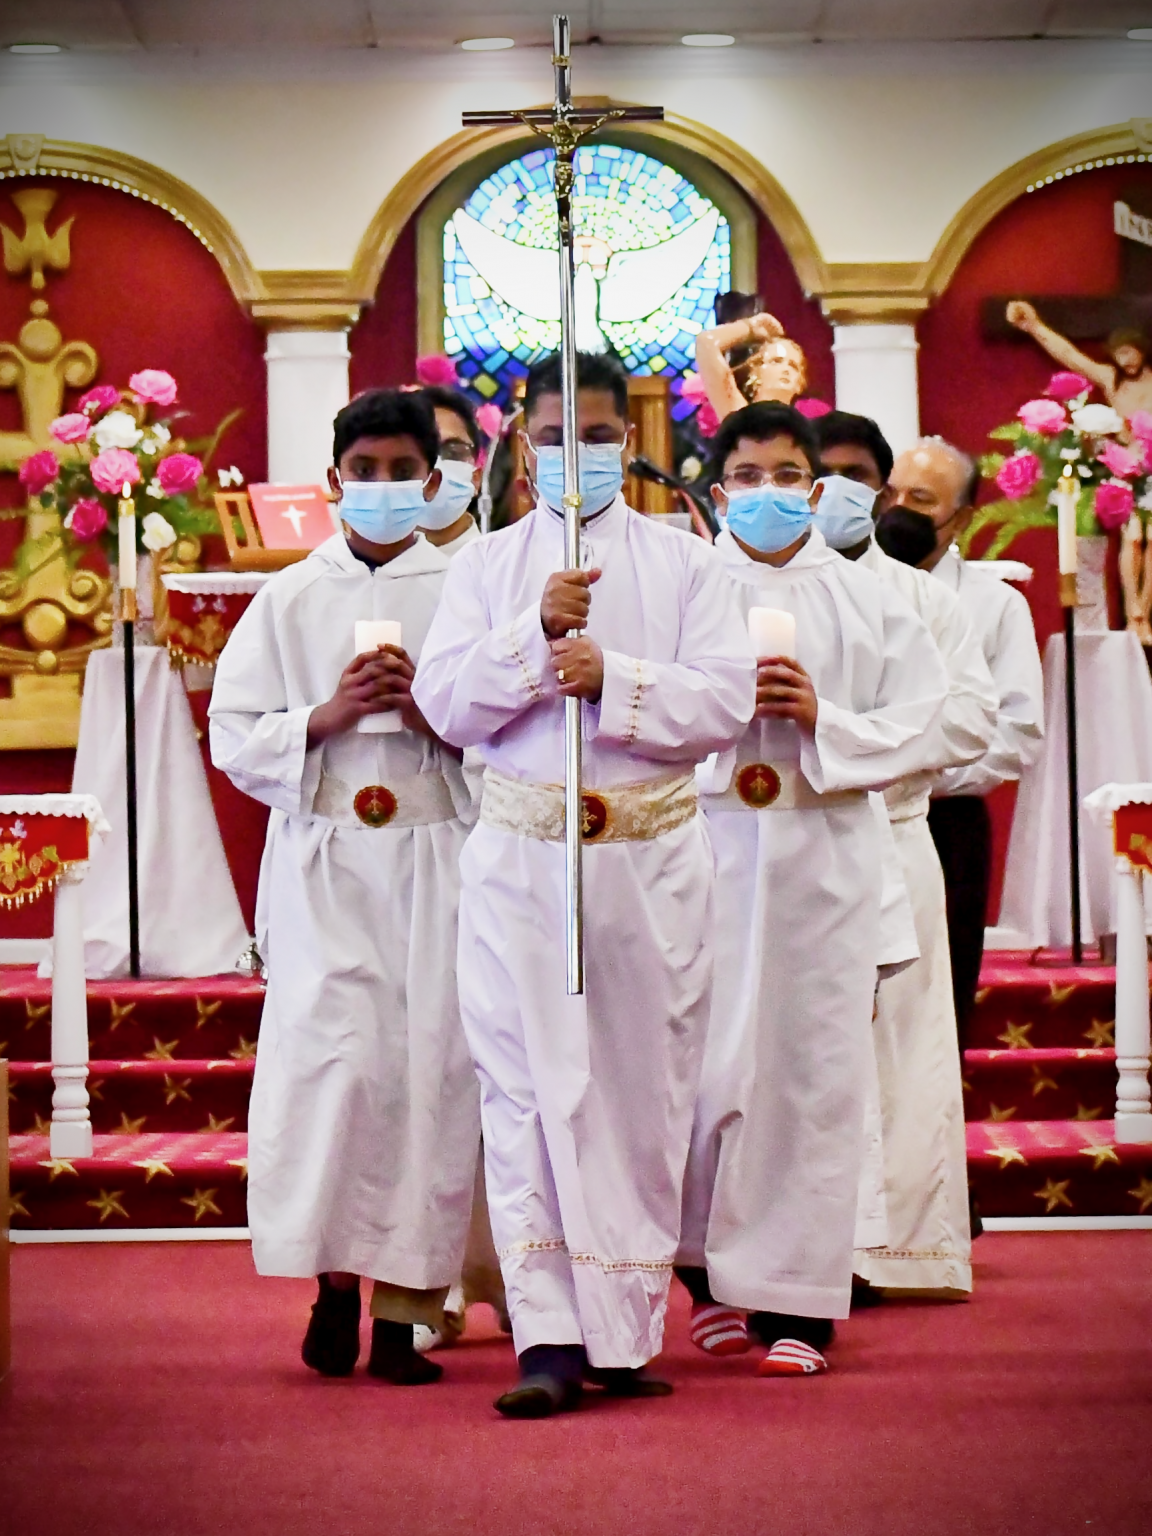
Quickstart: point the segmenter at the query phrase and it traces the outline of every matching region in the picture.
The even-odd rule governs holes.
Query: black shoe
[[[342,1377],[352,1373],[360,1353],[360,1336],[359,1332],[361,1305],[359,1286],[344,1290],[333,1287],[325,1274],[319,1277],[319,1291],[300,1353],[305,1365],[325,1376]]]
[[[413,1328],[411,1324],[400,1324],[382,1319],[374,1319],[372,1327],[372,1343],[367,1368],[368,1374],[398,1385],[421,1385],[436,1382],[443,1376],[443,1366],[415,1352],[413,1344]]]
[[[583,1375],[588,1365],[582,1345],[540,1345],[527,1348],[518,1358],[522,1380],[496,1400],[493,1407],[505,1417],[523,1419],[539,1419],[575,1409],[581,1400]]]
[[[631,1368],[599,1368],[588,1366],[584,1374],[585,1381],[592,1385],[601,1387],[607,1396],[626,1398],[651,1398],[671,1395],[674,1389],[672,1383],[647,1374],[647,1367]]]
[[[970,1236],[973,1241],[984,1233],[984,1228],[977,1199],[970,1187],[969,1195]]]

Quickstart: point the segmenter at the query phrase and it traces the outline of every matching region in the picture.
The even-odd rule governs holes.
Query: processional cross
[[[580,508],[576,398],[575,271],[571,199],[575,179],[574,158],[577,146],[608,121],[662,120],[662,107],[627,107],[604,110],[574,107],[571,90],[570,25],[567,15],[553,16],[554,101],[551,108],[516,111],[476,111],[463,113],[463,126],[509,126],[518,122],[551,143],[555,152],[554,188],[557,205],[560,287],[562,428],[564,484],[565,569],[580,568]],[[565,698],[565,802],[567,994],[583,993],[583,919],[582,830],[585,815],[582,794],[582,714],[580,698]]]

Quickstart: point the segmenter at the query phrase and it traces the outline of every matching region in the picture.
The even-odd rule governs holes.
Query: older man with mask
[[[971,1290],[970,1235],[961,1073],[952,996],[943,874],[926,822],[934,775],[916,773],[884,792],[914,917],[919,958],[900,971],[882,976],[878,986],[875,1037],[880,1086],[888,1241],[884,1247],[857,1248],[855,1273],[878,1288],[960,1296]],[[874,421],[836,411],[816,421],[826,479],[815,521],[828,542],[896,587],[928,626],[942,654],[950,679],[950,696],[940,725],[957,766],[981,758],[992,742],[996,725],[996,689],[972,628],[956,596],[914,564],[925,552],[888,535],[911,527],[905,501],[877,502],[892,453]],[[882,506],[874,538],[867,522],[877,504]]]

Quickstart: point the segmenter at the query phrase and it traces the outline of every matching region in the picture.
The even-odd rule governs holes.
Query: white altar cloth
[[[1066,948],[1071,943],[1064,637],[1061,633],[1050,637],[1043,656],[1046,733],[1041,755],[1021,778],[1007,856],[999,929],[1018,932],[1029,947]],[[1152,683],[1142,647],[1135,635],[1125,630],[1076,637],[1079,791],[1081,800],[1107,782],[1137,783],[1152,780]],[[1082,931],[1085,943],[1116,932],[1114,861],[1110,827],[1097,822],[1082,805],[1079,815]]]
[[[180,673],[171,668],[165,647],[137,647],[135,653],[141,973],[153,977],[190,977],[232,972],[249,941],[220,837],[192,715]],[[72,792],[95,795],[111,825],[111,833],[91,852],[89,872],[83,886],[85,972],[89,980],[125,976],[129,966],[123,650],[94,651],[87,664]]]

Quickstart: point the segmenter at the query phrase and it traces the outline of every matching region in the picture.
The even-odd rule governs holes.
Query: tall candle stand
[[[1059,591],[1064,623],[1065,649],[1065,682],[1070,888],[1071,946],[1073,964],[1080,965],[1083,959],[1080,872],[1075,627],[1074,618],[1077,601],[1077,567],[1076,512],[1080,489],[1071,464],[1066,464],[1057,488]]]
[[[140,936],[139,913],[136,723],[134,662],[134,629],[137,616],[137,590],[136,514],[130,484],[124,483],[119,504],[118,535],[120,595],[120,615],[123,632],[124,666],[129,934],[129,968],[132,979],[140,977]]]

